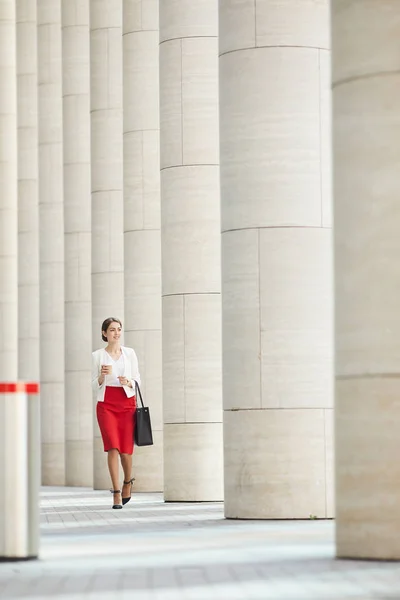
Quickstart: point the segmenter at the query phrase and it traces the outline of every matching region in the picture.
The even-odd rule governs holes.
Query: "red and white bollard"
[[[7,561],[38,558],[39,546],[39,496],[41,476],[40,455],[40,414],[39,383],[14,382],[12,383],[0,383],[0,560]]]

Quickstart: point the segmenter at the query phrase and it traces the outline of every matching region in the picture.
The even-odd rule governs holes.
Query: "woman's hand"
[[[130,380],[123,376],[119,376],[118,378],[121,384],[122,385],[127,386],[132,388],[132,384]]]
[[[100,372],[98,379],[98,383],[100,387],[104,382],[105,378],[106,375],[111,374],[112,368],[110,365],[101,365]]]

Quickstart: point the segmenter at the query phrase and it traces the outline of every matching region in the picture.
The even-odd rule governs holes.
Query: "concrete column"
[[[91,387],[91,353],[92,349],[91,330],[91,216],[90,151],[90,46],[89,23],[89,0],[62,0],[63,63],[63,114],[64,136],[64,208],[65,230],[65,309],[66,379],[65,383],[66,435],[66,484],[74,486],[91,486],[93,481],[93,407]]]
[[[64,395],[64,227],[63,200],[63,136],[62,113],[62,50],[61,27],[61,0],[37,0],[38,34],[39,171],[40,266],[40,347],[42,438],[42,482],[46,485],[65,485],[65,418]]]
[[[313,2],[252,0],[233,2],[222,0],[220,4],[220,62],[222,277],[225,491],[225,514],[229,518],[309,518],[310,514],[323,518],[332,516],[332,381],[331,224],[329,154],[329,21],[327,0]]]
[[[40,322],[39,299],[40,295],[39,272],[39,201],[38,186],[39,173],[38,154],[38,76],[37,45],[37,3],[30,0],[17,0],[16,5],[17,29],[18,168],[18,379],[31,382],[40,380]],[[17,512],[17,518],[12,520],[12,509],[7,516],[11,524],[18,523],[19,532],[26,513],[27,521],[27,542],[26,553],[30,556],[37,556],[40,518],[38,505],[41,476],[41,450],[40,403],[38,395],[31,395],[24,401],[20,394],[15,394],[11,401],[13,405],[27,402],[27,413],[19,415],[26,424],[26,431],[21,433],[21,418],[17,425],[19,430],[16,437],[9,422],[3,425],[8,433],[10,444],[25,438],[25,455],[21,453],[20,443],[12,462],[13,481],[11,486],[16,496],[21,494],[16,488],[15,471],[19,473],[18,478],[25,492],[18,504],[13,496],[9,497]],[[5,492],[11,487],[9,482],[4,487]],[[14,532],[13,538],[18,539],[19,535]],[[21,465],[14,462],[21,458]],[[8,455],[5,460],[10,464]]]
[[[91,100],[92,232],[92,337],[93,350],[105,345],[101,339],[101,325],[104,319],[111,316],[123,319],[124,296],[123,253],[123,127],[122,104],[122,0],[90,0]],[[94,485],[96,489],[108,489],[110,485],[106,459],[96,419],[94,416]]]
[[[218,0],[160,0],[160,47],[161,183],[163,308],[163,371],[165,500],[170,501],[194,501],[221,500],[223,496],[221,356],[220,261],[219,151],[218,126]]]
[[[0,316],[1,322],[6,330],[6,334],[1,336],[0,343],[0,380],[5,381],[17,379],[18,361],[18,308],[18,260],[17,256],[18,238],[17,207],[17,108],[16,85],[16,23],[15,2],[11,0],[4,0],[0,5],[0,221],[1,225],[0,246]]]
[[[159,28],[158,0],[124,0],[123,36],[124,68],[124,192],[125,302],[125,340],[127,345],[135,348],[140,362],[143,394],[151,410],[154,446],[135,449],[134,458],[135,489],[139,491],[163,491],[163,445],[161,319],[161,256],[159,132]]]
[[[18,115],[18,227],[19,231],[18,246],[18,379],[30,381],[39,381],[40,373],[40,364],[39,329],[40,325],[39,304],[39,223],[38,200],[38,107],[37,98],[38,94],[37,83],[37,16],[36,3],[29,0],[20,0],[16,3],[17,19],[17,61]]]
[[[383,3],[377,0],[370,2],[332,2],[334,166],[334,177],[336,348],[336,404],[335,408],[337,553],[339,557],[399,560],[400,500],[400,468],[398,458],[400,451],[400,321],[398,308],[400,296],[400,274],[398,266],[400,251],[399,175],[400,153],[400,113],[397,99],[400,89],[398,59],[400,52],[400,5],[394,0]]]

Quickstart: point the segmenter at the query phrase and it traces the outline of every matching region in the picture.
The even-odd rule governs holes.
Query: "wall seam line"
[[[159,42],[159,46],[169,42],[182,40],[187,39],[218,39],[218,35],[207,35],[201,36],[203,35],[198,35],[196,36],[183,36],[166,39]]]
[[[400,373],[390,372],[383,373],[368,373],[362,374],[340,375],[336,375],[335,378],[338,381],[349,381],[353,380],[372,379],[395,379],[400,378]]]
[[[336,81],[332,82],[332,91],[336,88],[346,84],[365,80],[372,79],[376,77],[384,77],[389,76],[400,75],[400,70],[388,70],[390,71],[368,73],[363,75],[354,76],[346,78]]]
[[[326,437],[326,409],[323,409],[323,418],[324,440],[324,478],[325,486],[324,484],[325,506],[325,518],[328,518],[328,514],[327,493],[327,484],[328,486],[327,477],[327,458]]]
[[[261,359],[262,347],[262,341],[261,312],[261,265],[260,236],[260,230],[258,227],[257,232],[257,242],[258,246],[257,250],[258,254],[258,307],[259,329],[259,353],[258,357],[259,361],[259,374],[260,396],[260,408],[264,407],[263,406],[263,399],[262,376],[262,363]]]
[[[181,99],[181,165],[182,167],[184,161],[183,160],[184,151],[183,146],[183,41],[181,38],[180,43],[180,63],[181,71],[180,75]],[[162,168],[161,171],[163,170]]]
[[[254,47],[257,48],[257,0],[254,0]]]
[[[225,230],[221,231],[221,235],[229,233],[244,231],[256,230],[279,229],[313,229],[320,230],[322,229],[331,230],[331,227],[326,226],[314,225],[271,225],[269,226],[252,226],[240,228]]]
[[[172,294],[164,294],[163,293],[162,298],[171,297],[177,297],[205,295],[219,295],[222,293],[218,291],[216,292],[184,292]]]
[[[173,165],[165,167],[163,167],[159,170],[162,172],[167,170],[176,168],[195,167],[217,167],[220,165],[217,163],[195,163],[193,164],[187,164]],[[182,154],[183,152],[183,145],[182,147]]]
[[[223,56],[235,53],[249,51],[257,49],[279,49],[277,48],[300,49],[324,51],[330,52],[329,48],[320,47],[316,46],[291,45],[281,45],[277,44],[275,45],[257,45],[250,47],[246,47],[230,50],[219,54],[219,58],[223,57]]]
[[[183,344],[183,351],[184,355],[183,357],[184,379],[184,418],[186,424],[187,414],[187,409],[186,386],[186,311],[185,296],[183,296],[183,337],[184,335]]]
[[[322,173],[322,126],[321,103],[321,95],[322,91],[321,78],[321,70],[320,51],[318,51],[318,92],[319,114],[319,159],[320,181],[320,197],[321,219],[321,228],[323,225],[324,218],[323,207],[323,196]]]
[[[143,33],[157,33],[158,31],[159,30],[151,29],[143,29],[139,30],[134,30],[126,32],[122,34],[122,37],[126,37],[131,35]]]

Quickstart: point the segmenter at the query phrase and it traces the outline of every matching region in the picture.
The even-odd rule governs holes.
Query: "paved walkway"
[[[81,599],[112,600],[325,600],[369,600],[400,599],[400,566],[395,563],[381,563],[333,560],[334,523],[325,521],[277,522],[223,520],[222,504],[213,503],[191,504],[164,504],[159,494],[139,494],[121,511],[110,510],[111,494],[65,488],[45,488],[42,493],[42,532],[41,561],[0,564],[0,599],[5,600],[12,598],[76,600]]]

